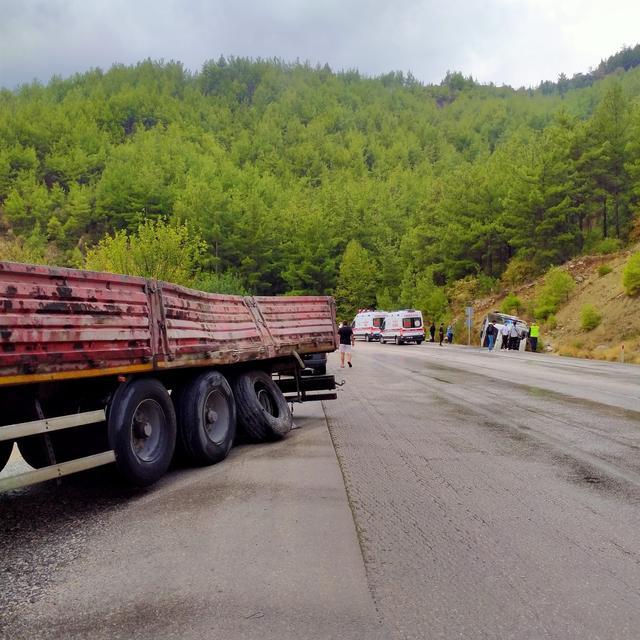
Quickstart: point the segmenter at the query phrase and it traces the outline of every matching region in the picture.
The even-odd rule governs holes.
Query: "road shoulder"
[[[83,556],[64,567],[41,599],[22,610],[20,629],[9,630],[11,637],[83,638],[281,638],[373,638],[380,632],[378,618],[367,585],[363,562],[347,497],[321,406],[309,404],[296,409],[296,422],[301,426],[284,441],[267,445],[238,447],[223,464],[201,469],[172,472],[155,490],[136,496],[111,516],[102,531],[88,540]]]

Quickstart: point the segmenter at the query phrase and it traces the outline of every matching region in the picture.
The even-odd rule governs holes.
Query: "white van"
[[[424,341],[425,337],[422,314],[419,310],[406,309],[388,313],[384,320],[380,339],[383,344],[389,341],[401,344],[408,342],[414,342],[419,345]]]
[[[356,339],[361,338],[367,342],[369,341],[380,340],[381,327],[382,323],[387,315],[386,311],[360,311],[355,317],[352,323],[353,332]]]

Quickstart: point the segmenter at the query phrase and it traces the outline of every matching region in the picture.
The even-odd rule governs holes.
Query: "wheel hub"
[[[136,417],[135,422],[135,430],[137,437],[142,438],[149,438],[153,432],[153,428],[150,422],[139,417]]]

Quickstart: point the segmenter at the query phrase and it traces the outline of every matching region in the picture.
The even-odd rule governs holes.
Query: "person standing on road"
[[[539,335],[540,328],[535,319],[534,319],[530,327],[529,331],[529,335],[530,347],[532,352],[537,352],[537,346]]]
[[[509,324],[510,324],[508,320],[502,327],[500,332],[502,338],[501,349],[505,350],[508,349],[509,335],[510,331]]]
[[[355,341],[355,336],[352,328],[346,320],[338,330],[339,338],[340,366],[343,369],[345,365],[345,353],[347,356],[347,363],[350,368],[352,367],[352,352]]]
[[[454,338],[453,329],[452,325],[448,325],[446,334],[447,336],[447,340],[449,344],[452,344]]]
[[[435,336],[436,330],[435,321],[432,321],[431,325],[429,330],[431,338],[430,337],[430,342],[435,342]]]
[[[520,339],[520,335],[516,324],[512,322],[510,326],[509,333],[509,350],[518,350],[519,346]]]
[[[497,330],[493,322],[489,322],[486,330],[486,334],[488,342],[488,350],[491,351],[493,350]]]
[[[442,346],[444,338],[444,327],[443,323],[441,323],[439,329],[439,342],[440,346]]]

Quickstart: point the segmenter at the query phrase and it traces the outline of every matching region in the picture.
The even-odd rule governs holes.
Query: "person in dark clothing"
[[[345,352],[347,356],[347,363],[350,368],[352,367],[352,352],[355,341],[355,336],[352,328],[346,320],[338,330],[339,338],[340,365],[343,369],[345,365]]]
[[[443,323],[441,323],[439,329],[439,342],[440,346],[442,346],[444,338],[444,334],[445,332]]]
[[[486,329],[486,335],[488,343],[488,350],[493,351],[497,330],[493,322],[489,322],[489,323]]]
[[[430,342],[435,342],[435,337],[436,329],[435,322],[432,322],[432,323],[429,330],[430,334]]]

